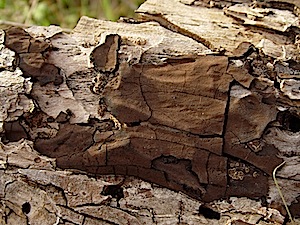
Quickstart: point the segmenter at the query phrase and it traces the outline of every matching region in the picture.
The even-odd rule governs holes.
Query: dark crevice
[[[203,205],[200,205],[199,210],[199,214],[203,215],[205,218],[209,219],[213,219],[220,220],[221,216],[221,214],[220,213],[213,210]]]
[[[189,56],[171,57],[168,57],[165,61],[166,63],[171,65],[173,64],[177,65],[178,62],[183,63],[191,63],[196,61],[196,57],[194,56],[193,58],[193,55],[189,55]]]
[[[274,86],[276,89],[280,89],[280,83],[277,78],[276,80],[275,78],[274,82]]]
[[[150,212],[152,216],[152,218],[151,216],[153,224],[156,223],[157,224],[155,220],[155,213],[153,207],[152,209],[151,207]]]
[[[31,206],[29,202],[25,202],[22,206],[22,211],[25,215],[26,214],[30,213],[31,209]]]
[[[282,224],[283,225],[287,225],[290,220],[289,221],[289,217],[290,216],[286,215]]]
[[[111,196],[117,200],[117,207],[120,207],[119,200],[123,198],[124,198],[124,194],[123,189],[121,186],[122,185],[105,185],[102,190],[101,195],[107,196]]]
[[[86,216],[85,215],[82,221],[81,225],[84,225],[86,220]]]
[[[178,224],[181,224],[182,217],[181,219],[183,211],[184,206],[183,208],[183,203],[181,199],[179,202],[180,205],[179,206],[178,220]]]
[[[134,121],[136,122],[132,122],[125,124],[129,127],[133,127],[140,126],[141,122],[142,121]]]
[[[300,116],[299,116],[295,113],[288,111],[282,111],[284,112],[279,112],[277,115],[277,122],[278,120],[284,130],[287,130],[292,132],[295,133],[300,131]]]
[[[238,83],[235,80],[231,82],[229,86],[228,92],[228,96],[226,105],[224,115],[224,119],[223,126],[222,135],[221,135],[223,139],[222,149],[222,153],[224,152],[225,144],[225,137],[227,125],[228,121],[230,105],[231,96],[230,95],[232,87],[236,84]]]

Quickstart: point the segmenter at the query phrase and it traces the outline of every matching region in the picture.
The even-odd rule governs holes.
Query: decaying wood
[[[272,178],[272,171],[285,160],[285,165],[277,174],[279,184],[295,220],[300,217],[300,157],[300,96],[299,67],[300,36],[299,3],[295,0],[284,0],[257,2],[246,0],[218,1],[194,0],[147,0],[137,11],[141,18],[136,21],[125,19],[116,23],[82,17],[71,33],[64,33],[58,26],[25,28],[12,27],[1,32],[0,90],[1,98],[0,125],[1,138],[0,159],[0,207],[2,224],[282,224],[289,219]]]

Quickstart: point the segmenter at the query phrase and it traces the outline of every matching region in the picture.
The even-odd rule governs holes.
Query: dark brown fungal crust
[[[91,59],[94,64],[96,69],[102,72],[112,72],[116,69],[117,61],[117,53],[119,49],[120,36],[115,34],[110,34],[105,37],[105,42],[95,47],[91,54]]]
[[[109,174],[135,176],[170,189],[183,192],[196,199],[207,202],[232,196],[260,199],[266,198],[269,186],[268,181],[274,168],[283,161],[277,156],[278,150],[274,145],[263,141],[268,129],[277,123],[281,124],[283,129],[295,132],[299,131],[299,127],[292,124],[300,119],[292,113],[278,113],[277,105],[285,97],[276,98],[276,81],[273,87],[258,78],[263,75],[275,81],[274,71],[267,70],[266,59],[252,44],[243,41],[230,56],[216,55],[170,58],[162,64],[141,63],[131,64],[119,59],[120,35],[108,35],[105,42],[95,47],[90,56],[92,67],[86,70],[73,72],[64,78],[59,68],[48,62],[47,54],[51,54],[51,40],[37,40],[21,29],[7,30],[5,44],[19,55],[18,66],[23,70],[24,76],[33,78],[35,92],[37,86],[53,85],[58,87],[66,84],[73,96],[85,110],[97,107],[101,116],[111,114],[101,121],[95,114],[90,116],[87,121],[75,123],[70,120],[76,116],[76,109],[58,112],[56,116],[48,116],[48,112],[36,111],[33,117],[25,116],[18,121],[5,124],[6,136],[9,141],[16,141],[22,138],[30,138],[34,143],[34,148],[44,155],[55,158],[58,167],[65,169],[76,169],[93,174]],[[282,65],[278,63],[275,68],[279,74],[284,70]],[[31,125],[20,129],[21,122]],[[34,136],[32,130],[43,129]],[[300,69],[295,65],[290,74]],[[295,203],[292,209],[294,211],[299,204]],[[252,69],[259,64],[259,70]],[[103,193],[110,194],[110,189]],[[18,35],[23,41],[19,42]],[[33,95],[36,99],[41,96]]]
[[[49,83],[53,83],[55,85],[59,85],[63,83],[63,76],[62,72],[59,68],[52,64],[47,62],[47,55],[51,50],[51,45],[49,40],[43,39],[39,39],[29,36],[31,35],[21,28],[16,27],[12,27],[5,31],[5,45],[9,48],[17,53],[19,59],[16,66],[19,66],[22,70],[25,77],[31,77],[33,81],[37,81],[41,86],[43,86]]]

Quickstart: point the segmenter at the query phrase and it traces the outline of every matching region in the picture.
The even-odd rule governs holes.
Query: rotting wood
[[[267,1],[265,5],[254,5],[249,1],[219,1],[211,2],[166,0],[162,1],[148,0],[137,11],[144,19],[135,23],[101,21],[83,17],[69,35],[54,27],[45,28],[33,27],[25,30],[13,27],[2,34],[1,54],[6,56],[1,62],[1,98],[2,102],[1,119],[2,142],[0,155],[1,175],[0,188],[2,219],[5,223],[38,223],[39,219],[52,223],[94,224],[100,221],[104,224],[149,224],[153,223],[204,224],[246,223],[251,224],[282,224],[285,211],[271,176],[274,168],[285,160],[286,164],[278,174],[278,182],[294,217],[299,217],[299,135],[300,129],[299,96],[299,18],[296,13],[298,8],[297,2],[289,1],[284,6]],[[199,209],[201,203],[213,211],[208,216]],[[279,17],[283,26],[278,29]]]

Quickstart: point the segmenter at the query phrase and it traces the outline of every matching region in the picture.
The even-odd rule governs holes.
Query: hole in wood
[[[123,188],[117,185],[106,185],[108,186],[104,186],[103,191],[102,190],[101,194],[107,196],[109,195],[118,200],[124,197]]]
[[[291,131],[295,133],[300,131],[300,117],[297,115],[291,112],[287,111],[283,112],[278,113],[278,120],[281,124],[284,129],[287,130]]]
[[[30,213],[31,207],[30,203],[29,202],[25,202],[22,206],[22,212],[26,214]]]
[[[205,218],[209,219],[213,219],[220,220],[220,213],[217,212],[213,210],[202,205],[199,208],[199,214],[202,214]]]

